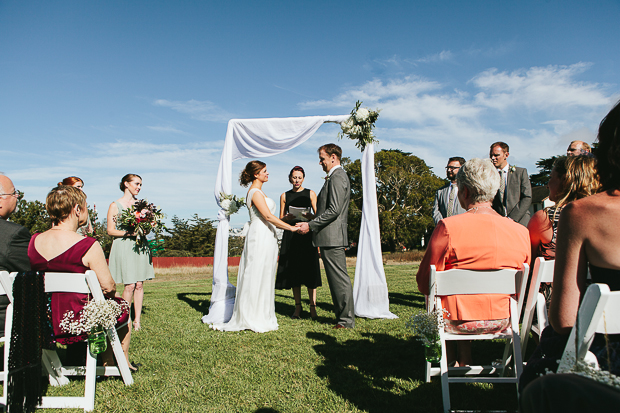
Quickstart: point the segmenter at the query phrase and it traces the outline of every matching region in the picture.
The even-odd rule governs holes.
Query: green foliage
[[[29,230],[31,234],[43,232],[51,228],[52,224],[47,212],[45,208],[45,204],[37,200],[33,201],[28,201],[24,199],[23,193],[20,192],[15,212],[11,216],[9,220],[23,226]]]
[[[405,247],[409,249],[416,247],[428,229],[433,227],[432,206],[436,190],[444,184],[443,180],[436,176],[425,162],[416,156],[397,150],[383,150],[375,154],[375,168],[382,249],[389,251],[395,251]],[[343,166],[349,175],[351,183],[351,204],[349,210],[349,235],[351,241],[359,238],[363,191],[360,159],[352,162],[347,158],[343,158]]]
[[[556,160],[560,155],[549,158],[542,158],[536,162],[536,166],[538,167],[539,171],[538,173],[530,175],[530,181],[532,186],[543,186],[547,185],[551,171]]]
[[[172,219],[172,228],[167,228],[171,236],[163,236],[165,249],[159,256],[183,256],[206,257],[213,256],[215,240],[216,229],[213,225],[214,221],[198,217],[196,213],[191,219],[182,219],[175,216]]]
[[[244,247],[245,237],[234,236],[230,236],[228,242],[228,256],[230,257],[241,256]]]

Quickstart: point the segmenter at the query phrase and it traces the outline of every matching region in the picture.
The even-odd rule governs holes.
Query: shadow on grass
[[[289,295],[278,293],[276,291],[276,297],[280,297],[286,299],[288,303],[284,303],[280,301],[276,300],[275,305],[275,312],[278,314],[290,317],[295,311],[295,306],[293,297]],[[317,311],[320,309],[329,313],[330,317],[317,316],[317,321],[322,322],[331,322],[336,321],[331,316],[333,313],[333,304],[326,302],[322,302],[317,299],[316,307]],[[309,298],[303,298],[303,292],[302,294],[302,311],[301,318],[310,318],[309,307]]]
[[[408,307],[419,308],[425,308],[425,305],[423,295],[419,293],[412,293],[406,294],[389,292],[388,294],[390,305],[399,305]]]
[[[307,338],[321,342],[313,346],[314,350],[324,358],[324,363],[316,369],[317,376],[327,381],[331,390],[353,404],[359,409],[368,412],[442,412],[442,396],[439,378],[434,378],[431,383],[424,383],[424,374],[425,364],[423,356],[423,348],[420,343],[411,339],[398,338],[387,334],[374,333],[362,334],[361,338],[339,342],[332,334],[309,332]],[[503,386],[450,385],[452,408],[482,409],[516,409],[516,386]],[[493,346],[501,354],[503,344]],[[480,349],[483,354],[489,349]]]
[[[207,314],[210,306],[210,300],[206,298],[211,296],[211,293],[198,293],[193,292],[189,293],[178,293],[177,296],[178,299],[185,302],[192,308],[202,314]],[[203,297],[205,298],[198,298]]]

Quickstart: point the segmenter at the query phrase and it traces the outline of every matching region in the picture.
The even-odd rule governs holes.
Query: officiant
[[[310,315],[312,319],[317,319],[316,306],[316,288],[322,285],[321,281],[318,250],[313,244],[311,233],[302,234],[285,231],[282,238],[275,288],[278,289],[292,289],[295,302],[295,309],[291,319],[299,319],[302,313],[301,294],[301,286],[305,285],[308,291]],[[317,196],[315,192],[302,186],[305,178],[305,170],[300,166],[296,166],[289,172],[289,182],[293,185],[292,189],[282,194],[280,198],[280,219],[292,225],[312,219],[316,213]]]

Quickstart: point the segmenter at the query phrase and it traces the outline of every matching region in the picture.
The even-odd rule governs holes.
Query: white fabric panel
[[[382,260],[379,223],[374,162],[374,145],[369,143],[364,150],[361,161],[363,196],[362,217],[359,240],[353,293],[354,301],[355,315],[359,317],[372,318],[382,318],[393,319],[398,317],[389,311],[389,305],[388,290]]]
[[[216,179],[214,195],[219,206],[219,193],[232,194],[232,161],[247,158],[261,158],[279,154],[294,148],[309,139],[324,122],[334,122],[339,123],[347,119],[350,115],[324,116],[256,119],[233,119],[229,121],[224,145]],[[229,321],[234,305],[235,288],[228,280],[228,247],[229,219],[221,209],[218,214],[218,227],[215,240],[213,286],[209,313],[202,318],[203,323],[223,323]]]

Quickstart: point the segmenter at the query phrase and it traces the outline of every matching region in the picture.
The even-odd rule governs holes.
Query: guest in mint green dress
[[[129,208],[136,202],[136,197],[141,190],[142,180],[139,175],[127,174],[121,179],[120,188],[125,194],[110,205],[107,216],[107,233],[114,238],[111,250],[109,262],[110,271],[116,283],[124,284],[123,298],[131,305],[133,299],[135,318],[133,324],[134,330],[141,330],[141,314],[144,295],[143,282],[154,278],[154,272],[151,251],[147,244],[140,246],[136,246],[136,236],[119,229],[116,223],[116,218],[124,209]]]

